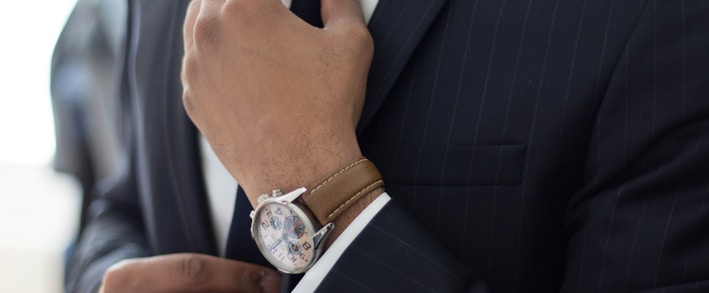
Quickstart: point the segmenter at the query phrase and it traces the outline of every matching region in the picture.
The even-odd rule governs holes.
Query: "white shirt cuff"
[[[391,199],[389,195],[385,192],[380,195],[368,206],[360,213],[334,242],[316,263],[304,276],[292,292],[314,292],[344,252],[355,239],[371,221],[376,215]]]

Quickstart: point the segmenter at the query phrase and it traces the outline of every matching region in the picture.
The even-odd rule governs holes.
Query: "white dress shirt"
[[[218,251],[223,257],[234,209],[236,197],[237,183],[218,159],[208,142],[200,134],[200,149],[202,161],[203,173],[206,184],[211,219],[214,229]],[[384,192],[354,220],[323,255],[318,261],[305,275],[293,292],[313,292],[321,282],[337,260],[349,245],[371,220],[376,214],[391,198]],[[369,22],[379,0],[360,0],[366,22]],[[290,7],[292,0],[281,0],[285,6]]]

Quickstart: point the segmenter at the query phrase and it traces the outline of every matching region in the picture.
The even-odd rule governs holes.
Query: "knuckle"
[[[194,71],[196,70],[195,65],[194,57],[188,52],[183,58],[182,62],[181,73],[181,78],[183,83],[188,83],[192,81],[195,76],[194,75]]]
[[[220,26],[219,25],[219,20],[214,16],[199,16],[195,21],[193,29],[193,34],[194,44],[197,50],[206,51],[212,51],[216,47],[218,40]]]
[[[220,15],[225,24],[229,29],[230,39],[238,39],[254,35],[259,28],[263,23],[263,19],[268,16],[264,15],[264,8],[267,1],[232,0],[228,0],[223,4]]]
[[[246,11],[250,10],[250,1],[236,0],[230,0],[225,2],[222,8],[222,14],[226,16],[235,16],[244,15]]]
[[[190,93],[189,88],[185,88],[183,91],[182,100],[185,111],[190,118],[194,119],[195,113],[195,105],[191,94]]]
[[[179,269],[181,273],[184,277],[185,282],[190,285],[197,285],[202,284],[207,281],[209,276],[207,260],[203,256],[197,255],[187,255],[181,260]]]
[[[195,15],[199,12],[202,2],[202,0],[191,0],[188,5],[186,13],[186,15]]]
[[[275,3],[279,6],[282,6],[282,4],[277,2],[267,1],[238,0],[237,0],[227,0],[222,7],[222,16],[229,18],[245,19],[250,18],[257,18],[262,15],[260,12],[263,12],[265,8],[269,7]]]
[[[199,9],[201,4],[202,0],[190,0],[188,6],[188,11],[191,10],[195,9]]]
[[[373,52],[374,48],[374,42],[370,33],[366,27],[362,25],[347,25],[344,32],[345,36],[350,40],[352,46],[357,52],[364,53],[369,53]]]
[[[196,62],[193,57],[187,55],[183,60],[181,75],[183,90],[182,100],[184,108],[188,115],[192,117],[195,113],[197,102],[193,99],[196,99],[192,92],[193,88],[198,85],[199,81],[198,80],[199,76]]]

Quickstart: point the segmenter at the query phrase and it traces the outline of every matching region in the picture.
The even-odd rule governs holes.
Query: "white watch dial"
[[[304,270],[312,262],[314,254],[313,234],[314,234],[313,228],[306,224],[295,211],[283,204],[276,202],[264,203],[264,204],[255,215],[254,222],[256,226],[254,237],[261,247],[262,252],[269,261],[277,267],[285,271],[297,271]]]

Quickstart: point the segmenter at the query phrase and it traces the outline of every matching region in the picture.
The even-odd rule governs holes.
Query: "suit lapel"
[[[172,46],[173,55],[167,61],[171,63],[168,72],[170,80],[167,91],[165,109],[167,125],[165,125],[167,142],[166,147],[169,162],[173,162],[174,179],[173,183],[175,199],[178,203],[179,211],[190,246],[190,250],[201,253],[216,254],[216,245],[210,218],[205,185],[202,172],[197,130],[185,112],[181,99],[182,93],[182,88],[179,76],[183,53],[182,28],[183,20],[189,1],[183,0],[180,5],[174,5],[177,10],[171,31],[174,35]]]
[[[151,162],[145,165],[148,170],[150,189],[147,194],[151,197],[152,215],[147,220],[156,235],[154,245],[158,253],[185,252],[195,252],[215,255],[216,250],[201,168],[197,131],[184,111],[181,100],[182,90],[179,76],[182,56],[182,25],[188,0],[183,0],[177,4],[172,0],[139,1],[135,8],[138,13],[137,34],[135,54],[136,85],[142,106],[145,134],[145,158]]]
[[[366,128],[385,98],[427,30],[444,5],[449,0],[409,0],[405,1],[381,0],[380,1],[369,24],[369,29],[375,42],[375,51],[371,68],[369,73],[365,104],[357,130],[358,135]]]
[[[174,177],[172,181],[172,196],[177,205],[179,214],[190,251],[216,255],[216,245],[211,222],[209,216],[209,210],[207,202],[206,188],[203,178],[197,131],[184,111],[181,101],[179,92],[175,92],[171,97],[167,97],[166,110],[168,125],[165,126],[167,143],[164,145],[167,157],[167,163],[172,165],[170,171]]]

